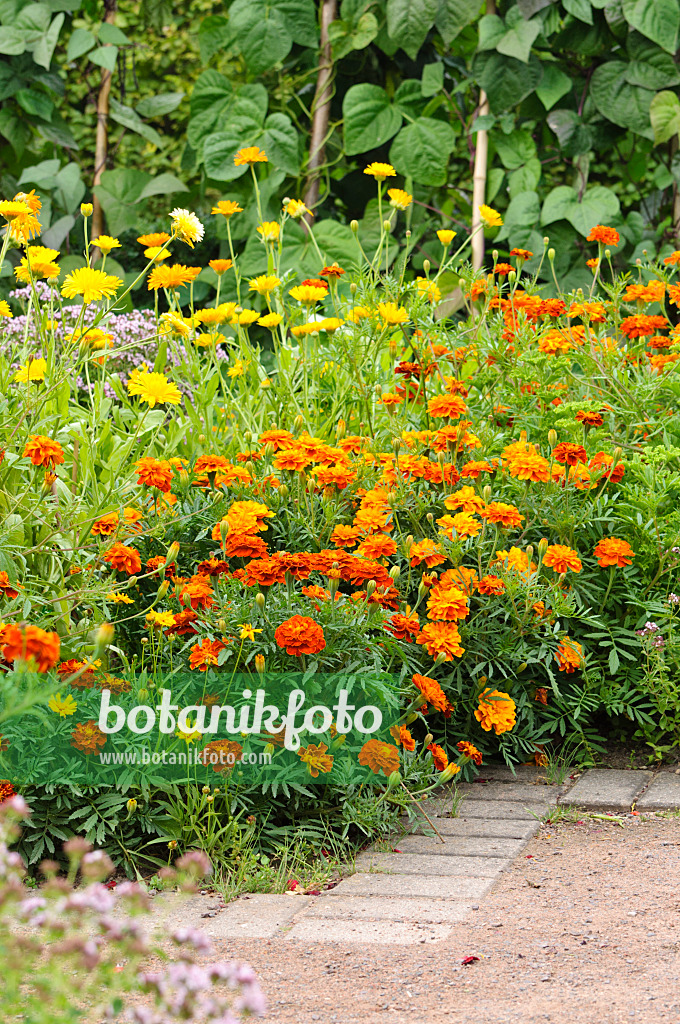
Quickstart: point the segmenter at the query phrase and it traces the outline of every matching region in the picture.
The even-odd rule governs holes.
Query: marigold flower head
[[[106,234],[103,234],[91,240],[91,246],[99,248],[105,256],[115,248],[123,247],[118,239]]]
[[[454,587],[432,587],[427,603],[428,617],[434,620],[455,621],[466,617],[469,610],[467,599],[462,590]]]
[[[596,241],[601,243],[606,246],[618,246],[620,237],[618,232],[614,229],[610,227],[597,225],[590,230],[587,241]]]
[[[108,274],[101,270],[88,267],[74,269],[66,278],[61,288],[62,294],[69,299],[81,296],[85,304],[113,296],[123,283],[121,279],[113,275]]]
[[[27,364],[21,366],[19,370],[13,378],[14,382],[23,383],[44,381],[47,368],[46,360],[42,358],[31,359]]]
[[[434,766],[437,771],[442,772],[448,767],[449,763],[447,755],[441,746],[433,742],[427,746],[428,751],[432,754]]]
[[[458,418],[467,410],[467,406],[463,399],[459,396],[454,394],[442,394],[434,397],[428,400],[428,410],[431,415],[436,418]]]
[[[390,205],[399,210],[404,211],[413,203],[413,196],[401,189],[395,188],[390,188],[387,193],[390,201]]]
[[[517,452],[508,461],[508,473],[516,479],[537,482],[546,482],[549,478],[549,462],[535,451]]]
[[[211,641],[205,637],[199,644],[195,644],[191,647],[189,659],[189,667],[193,670],[205,672],[211,667],[217,667],[219,663],[219,656],[221,651],[225,650],[225,644],[218,640]]]
[[[275,630],[275,640],[278,646],[286,650],[288,654],[298,657],[308,654],[316,654],[325,648],[326,644],[322,627],[312,619],[304,616],[295,615],[288,619]]]
[[[568,674],[573,674],[580,668],[583,663],[583,659],[582,648],[580,644],[567,636],[561,642],[555,654],[555,660],[557,661],[559,670],[564,671]]]
[[[78,723],[71,735],[71,746],[87,754],[95,754],[105,745],[107,737],[99,728],[95,720],[90,720],[84,723]]]
[[[156,233],[145,234],[137,238],[137,242],[146,248],[159,248],[163,246],[165,242],[170,241],[170,235],[166,232],[154,232]]]
[[[463,656],[465,650],[462,646],[459,630],[455,623],[443,622],[431,622],[424,626],[416,640],[417,644],[425,646],[429,655],[436,658],[443,653],[445,661],[451,661],[454,657],[459,658]]]
[[[318,285],[312,284],[303,284],[290,288],[289,293],[293,299],[305,305],[310,306],[325,299],[327,294],[327,289]]]
[[[116,542],[102,556],[103,560],[109,563],[114,570],[126,572],[129,575],[136,575],[141,569],[141,561],[139,553],[136,549],[125,545],[120,542]]]
[[[195,243],[201,241],[204,235],[204,227],[196,214],[183,208],[176,208],[171,211],[170,215],[173,235],[181,241],[193,248]]]
[[[171,488],[172,474],[172,468],[170,464],[167,460],[161,460],[150,457],[143,457],[135,462],[134,466],[138,474],[137,484],[155,488],[165,493],[169,492]]]
[[[262,295],[267,295],[281,284],[281,280],[277,277],[273,275],[261,275],[249,281],[249,290],[254,291]]]
[[[485,226],[490,227],[502,226],[503,222],[501,215],[494,209],[482,203],[478,208],[481,219]]]
[[[391,302],[379,302],[377,306],[378,312],[385,324],[392,325],[398,325],[407,322],[409,318],[406,308],[400,307],[395,303]]]
[[[495,575],[486,575],[478,580],[477,588],[480,594],[490,596],[492,595],[497,596],[502,594],[506,588],[504,581]]]
[[[269,162],[266,153],[257,146],[241,148],[236,154],[234,158],[234,164],[237,166],[249,165],[251,166],[259,162]]]
[[[223,215],[227,220],[236,213],[243,212],[243,209],[238,202],[227,200],[221,200],[210,210],[213,215]]]
[[[426,538],[421,541],[416,542],[411,545],[409,552],[412,567],[419,565],[423,561],[428,568],[431,568],[446,561],[446,555],[443,554],[439,545],[429,538]]]
[[[516,723],[516,706],[509,694],[487,687],[479,696],[479,704],[474,714],[482,729],[488,732],[493,730],[497,736],[513,729]]]
[[[61,445],[56,441],[44,435],[33,434],[29,439],[24,448],[23,457],[29,458],[34,466],[40,466],[53,469],[57,465],[64,462],[64,453]]]
[[[665,317],[660,315],[649,315],[640,314],[624,318],[621,323],[619,328],[622,334],[626,335],[630,339],[654,335],[660,330],[666,329],[669,325]]]
[[[280,233],[280,225],[276,222],[265,222],[258,226],[256,230],[260,235],[263,242],[274,242],[278,240]]]
[[[149,291],[162,289],[175,289],[187,285],[197,278],[202,268],[196,267],[190,267],[180,264],[175,264],[171,266],[158,266],[153,268],[147,279]]]
[[[603,416],[599,413],[590,411],[580,410],[576,414],[576,420],[588,427],[599,427],[603,425],[604,421]]]
[[[552,568],[558,573],[564,573],[570,570],[576,573],[582,572],[582,563],[576,551],[568,546],[560,544],[549,545],[543,558],[543,564],[547,567]]]
[[[437,231],[437,236],[442,245],[447,246],[452,242],[457,233],[455,231],[447,229],[442,229]]]
[[[214,259],[209,261],[210,268],[219,276],[221,276],[229,270],[233,265],[232,259]]]
[[[515,527],[520,527],[522,522],[525,518],[514,505],[497,501],[492,501],[485,508],[481,510],[479,514],[489,522],[495,525],[499,525],[504,528]]]
[[[302,218],[306,214],[313,217],[313,214],[304,203],[302,200],[295,199],[291,199],[286,203],[284,205],[284,211],[291,219],[298,220]]]
[[[390,164],[378,162],[373,162],[364,169],[364,173],[374,177],[378,182],[382,182],[388,177],[392,177],[396,176],[396,171]]]
[[[13,623],[4,627],[2,634],[2,653],[5,660],[9,662],[13,662],[18,660],[25,661],[38,672],[43,673],[54,667],[59,660],[60,640],[57,632],[47,632],[34,625],[18,626]]]
[[[575,444],[568,442],[560,442],[554,449],[553,454],[554,458],[558,463],[570,466],[574,466],[580,463],[586,463],[588,459],[586,449],[581,445]]]
[[[594,557],[598,560],[598,564],[603,568],[610,567],[624,567],[632,564],[632,560],[635,556],[635,553],[630,546],[627,541],[612,537],[607,537],[600,540],[594,550]]]
[[[327,277],[333,279],[338,279],[345,274],[344,269],[339,266],[337,262],[335,262],[328,266],[324,266],[320,272],[319,277]]]
[[[127,383],[128,393],[132,396],[139,396],[140,400],[147,403],[151,409],[157,404],[179,404],[181,400],[181,395],[176,385],[168,381],[164,374],[160,373],[133,370]]]
[[[481,766],[483,759],[483,755],[471,742],[462,740],[457,743],[457,750],[466,758],[473,761],[474,765]]]

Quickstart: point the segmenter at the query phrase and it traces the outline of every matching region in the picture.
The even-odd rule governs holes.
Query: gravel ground
[[[500,1024],[544,1022],[559,1024],[616,1024],[646,1020],[680,1024],[680,818],[627,817],[622,827],[592,818],[576,824],[545,825],[465,924],[458,926],[446,942],[408,947],[325,943],[313,945],[287,940],[215,941],[215,955],[246,960],[256,969],[269,1001],[268,1019],[285,1024],[306,1024],[313,1021],[370,1024],[434,1024]],[[480,958],[466,967],[460,963],[467,955]]]

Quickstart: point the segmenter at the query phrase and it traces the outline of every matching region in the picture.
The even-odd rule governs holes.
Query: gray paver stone
[[[487,820],[539,820],[551,806],[548,802],[537,799],[530,801],[490,800],[466,798],[460,807],[460,816],[467,819],[480,818]],[[430,801],[425,806],[428,815],[433,818],[441,813],[446,813],[447,808],[436,805],[435,801]]]
[[[428,855],[369,853],[360,854],[356,862],[358,869],[393,873],[399,875],[417,874],[438,876],[459,875],[469,875],[483,877],[494,877],[510,863],[512,858],[503,859],[498,857],[476,859],[467,857]]]
[[[296,914],[308,906],[314,897],[292,896],[269,894],[254,894],[246,898],[241,898],[227,905],[216,917],[201,920],[199,926],[210,938],[269,938],[281,933],[284,928],[291,923]]]
[[[411,835],[394,840],[392,845],[403,854],[425,854],[449,857],[454,856],[467,857],[514,858],[524,846],[524,841],[508,838],[468,838],[453,836],[445,837],[443,844],[437,836],[432,837]]]
[[[636,802],[636,810],[653,810],[680,809],[680,777],[666,772],[662,772],[654,778],[649,787]]]
[[[385,921],[362,921],[337,919],[323,920],[311,918],[306,918],[297,922],[286,936],[287,940],[299,940],[307,942],[346,942],[371,943],[395,945],[407,945],[438,942],[446,938],[452,929],[450,924],[425,924]]]
[[[350,896],[332,896],[328,893],[313,900],[296,920],[311,918],[384,921],[398,921],[426,923],[461,923],[471,910],[471,903],[454,900],[418,898]]]
[[[649,777],[643,772],[609,769],[589,769],[569,791],[560,798],[560,803],[577,806],[587,810],[609,810],[628,811],[636,797],[647,783]]]
[[[478,778],[501,783],[518,783],[533,784],[538,782],[543,784],[545,779],[545,770],[536,766],[516,765],[513,769],[506,765],[498,765],[488,766],[482,765],[479,769]]]
[[[537,820],[520,819],[516,820],[506,819],[487,820],[483,818],[467,818],[464,813],[458,818],[437,818],[432,820],[437,828],[445,837],[476,838],[496,839],[501,838],[528,840],[537,832],[539,825]],[[423,831],[430,826],[423,822]]]
[[[395,875],[370,872],[359,872],[341,881],[337,886],[326,894],[335,898],[351,896],[409,897],[476,901],[485,895],[495,882],[493,878],[466,876],[451,877],[422,875]]]
[[[556,803],[559,793],[558,786],[536,785],[521,783],[508,783],[492,782],[490,783],[473,783],[460,785],[459,790],[467,799],[497,801],[519,801]]]

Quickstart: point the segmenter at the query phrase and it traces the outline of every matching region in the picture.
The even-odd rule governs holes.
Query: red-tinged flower
[[[620,461],[614,466],[614,457],[603,452],[599,452],[589,461],[589,467],[597,472],[599,472],[611,482],[616,483],[620,482],[624,475],[625,471],[625,464]]]
[[[284,582],[285,577],[286,567],[282,560],[278,558],[269,558],[263,557],[249,562],[245,569],[245,579],[248,586],[253,586],[258,585],[264,587],[269,587],[275,584]]]
[[[64,453],[60,443],[44,435],[33,434],[26,444],[23,453],[23,457],[29,458],[34,466],[40,466],[51,469],[64,462]]]
[[[393,725],[389,731],[397,746],[402,745],[405,750],[412,751],[415,749],[415,741],[407,727],[403,725]]]
[[[610,227],[601,225],[597,225],[591,229],[586,241],[597,241],[608,247],[618,247],[620,237],[618,232],[614,229]]]
[[[327,277],[332,279],[336,279],[344,275],[345,271],[335,262],[329,266],[325,266],[320,273],[320,277]]]
[[[196,669],[203,672],[207,671],[211,667],[217,667],[219,663],[219,655],[221,651],[225,649],[225,644],[218,640],[211,641],[205,637],[200,644],[194,644],[191,648],[189,660],[189,665],[191,669]]]
[[[636,555],[627,541],[612,537],[602,538],[598,543],[594,551],[594,557],[598,560],[598,564],[603,568],[610,567],[624,567],[632,564],[632,560]]]
[[[71,746],[87,754],[95,754],[106,744],[106,735],[99,728],[96,721],[90,720],[85,723],[78,723],[71,735]]]
[[[625,318],[620,325],[620,331],[630,339],[635,339],[639,337],[653,336],[660,330],[666,329],[669,325],[665,317],[660,315],[647,315],[639,314]]]
[[[140,572],[141,568],[141,559],[139,553],[136,549],[125,545],[120,542],[116,542],[104,553],[102,557],[104,561],[108,562],[115,571],[121,571],[125,572],[129,575],[134,575]]]
[[[456,395],[452,394],[446,394],[433,397],[428,402],[428,410],[431,415],[436,418],[458,418],[467,410],[467,406],[463,399]]]
[[[563,640],[560,644],[555,654],[555,660],[557,661],[559,670],[563,671],[567,674],[573,674],[582,666],[583,662],[582,648],[580,644],[567,636]]]
[[[454,587],[447,588],[433,587],[429,595],[427,605],[428,618],[435,620],[456,621],[466,617],[469,610],[467,599],[463,591]]]
[[[16,792],[13,787],[12,783],[8,780],[0,780],[0,804],[1,804],[15,796]]]
[[[138,475],[137,484],[155,488],[165,493],[170,492],[172,477],[172,468],[170,463],[166,460],[160,460],[149,457],[145,457],[135,461],[134,466]]]
[[[543,687],[537,687],[534,696],[534,700],[546,706],[548,702],[548,692],[547,688]]]
[[[410,639],[418,634],[420,630],[420,623],[417,615],[412,615],[396,614],[391,617],[389,623],[385,624],[385,629],[393,635],[395,639],[402,640]]]
[[[304,616],[295,615],[291,617],[279,626],[275,632],[275,639],[278,646],[286,650],[289,655],[300,657],[304,655],[318,653],[325,648],[326,643],[322,627],[312,619]]]
[[[193,624],[198,620],[198,614],[193,610],[188,608],[174,615],[174,624],[165,629],[165,636],[178,635],[196,635],[198,631],[195,629]]]
[[[208,609],[214,604],[214,595],[209,576],[202,574],[195,574],[183,586],[179,596],[180,603],[185,606],[189,604],[192,609]]]
[[[411,678],[415,686],[420,692],[427,703],[437,710],[441,712],[448,718],[454,709],[454,705],[449,701],[437,680],[427,676],[415,673]]]
[[[411,566],[414,567],[424,562],[428,569],[445,562],[448,557],[442,553],[440,546],[430,539],[426,538],[423,540],[412,544],[409,552],[409,556],[411,560]]]
[[[449,764],[447,755],[441,746],[433,742],[428,745],[427,749],[432,754],[434,765],[437,771],[443,772]]]
[[[457,743],[457,750],[467,759],[472,760],[475,765],[480,766],[483,760],[483,755],[471,742],[462,740]]]
[[[3,656],[6,661],[11,662],[18,660],[25,661],[37,671],[43,673],[54,667],[59,660],[60,640],[57,632],[47,632],[36,626],[30,625],[21,627],[13,624],[4,627],[2,632]]]
[[[480,594],[497,596],[502,594],[506,588],[504,581],[495,575],[485,575],[478,581],[477,588]]]
[[[118,513],[113,512],[95,521],[92,526],[91,531],[92,535],[109,536],[116,532],[119,520]]]
[[[548,567],[552,568],[558,573],[564,573],[570,570],[576,573],[581,572],[582,568],[582,563],[575,550],[565,545],[557,544],[555,545],[549,545],[543,559],[543,564]]]
[[[579,410],[576,415],[576,420],[583,423],[584,426],[593,427],[601,427],[605,421],[600,413]]]
[[[553,452],[553,456],[558,463],[573,466],[579,463],[587,463],[587,453],[584,446],[567,442],[562,442],[556,446]]]
[[[362,747],[358,756],[359,764],[370,768],[376,776],[381,770],[388,777],[399,768],[399,752],[397,747],[377,739],[369,739]]]
[[[445,661],[451,661],[454,657],[459,658],[463,656],[465,650],[462,646],[459,630],[455,623],[441,622],[431,622],[424,626],[416,641],[417,644],[425,646],[430,656],[436,658],[442,653],[445,657]]]
[[[533,451],[518,452],[508,460],[508,471],[512,477],[521,480],[536,482],[547,482],[549,478],[549,462],[539,454]]]
[[[489,522],[495,525],[499,525],[504,528],[515,527],[520,527],[522,522],[525,518],[514,505],[497,501],[491,501],[486,508],[481,510],[479,514]]]
[[[9,578],[7,571],[0,571],[0,595],[13,599],[17,597],[19,590],[24,590],[23,586],[17,583],[13,583]]]

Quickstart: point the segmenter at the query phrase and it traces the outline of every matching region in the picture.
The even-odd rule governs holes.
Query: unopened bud
[[[355,282],[351,282],[350,287],[350,291],[353,296],[356,295],[358,288],[356,283]]]
[[[255,598],[255,602],[259,610],[263,611],[265,607],[265,596],[260,591]]]
[[[556,253],[554,248],[549,248],[547,254],[548,258],[551,262],[554,261]]]
[[[383,223],[383,228],[385,232],[385,233],[389,234],[391,232],[392,226],[390,221],[386,219]]]
[[[487,484],[483,487],[482,494],[483,498],[486,503],[489,503],[492,495],[492,490],[491,485]]]
[[[261,654],[257,654],[255,657],[254,662],[256,670],[260,676],[264,676],[265,666],[265,657]]]
[[[538,554],[541,559],[544,557],[546,552],[549,545],[547,538],[543,538],[539,541],[538,548]]]
[[[387,787],[388,792],[397,787],[401,783],[402,779],[401,774],[397,771],[393,771],[388,778]]]
[[[508,273],[507,277],[510,284],[514,284],[517,278],[517,276],[516,271],[513,270],[509,272]]]
[[[393,581],[398,580],[400,576],[400,568],[397,564],[390,569],[389,574]]]
[[[223,542],[226,540],[229,533],[229,523],[227,519],[222,519],[219,525],[219,531],[220,537]]]
[[[373,580],[369,580],[366,586],[366,594],[368,600],[376,590],[376,582]]]
[[[300,413],[295,419],[293,425],[295,432],[299,432],[303,428],[304,424],[304,418]]]
[[[359,224],[357,220],[353,219],[350,223],[350,228],[352,232],[356,235],[358,232],[359,228]]]
[[[137,585],[138,581],[138,576],[134,575],[128,578],[128,585],[129,587],[133,587]]]
[[[170,587],[170,582],[167,580],[163,580],[158,589],[157,593],[157,597],[159,600],[165,597]]]
[[[278,493],[283,499],[287,499],[289,492],[289,487],[285,484],[281,484],[278,489]]]
[[[550,240],[548,235],[543,237],[543,242],[546,247],[548,245]]]
[[[494,264],[496,264],[498,260],[499,256],[499,250],[495,249],[493,250],[492,251],[492,256]]]
[[[98,629],[95,638],[95,645],[100,648],[108,645],[112,642],[114,635],[114,626],[110,623],[102,623]]]
[[[127,802],[126,806],[129,813],[132,814],[136,810],[137,806],[137,800],[134,798],[130,798]]]
[[[433,741],[433,736],[430,732],[424,737],[423,744],[425,748],[430,745]]]
[[[204,444],[206,441],[206,437],[204,434],[200,434],[197,439],[199,444]]]
[[[435,659],[434,663],[436,667],[437,666],[447,661],[447,657],[444,652],[440,652]]]
[[[92,216],[93,212],[93,204],[89,203],[81,203],[80,210],[81,214],[86,218]]]
[[[551,448],[555,447],[557,443],[557,434],[554,428],[551,428],[548,432],[547,439],[548,437],[548,442]]]
[[[227,624],[225,619],[223,618],[219,618],[216,620],[216,624],[219,630],[223,631],[227,630],[226,629]]]
[[[460,770],[459,766],[454,762],[450,762],[447,766],[441,773],[438,781],[442,784],[447,782],[457,774]]]
[[[423,269],[426,276],[430,274],[431,264],[429,260],[425,259],[423,263]]]
[[[165,557],[165,561],[166,565],[170,565],[175,562],[180,550],[180,546],[178,542],[174,541],[169,547]]]

